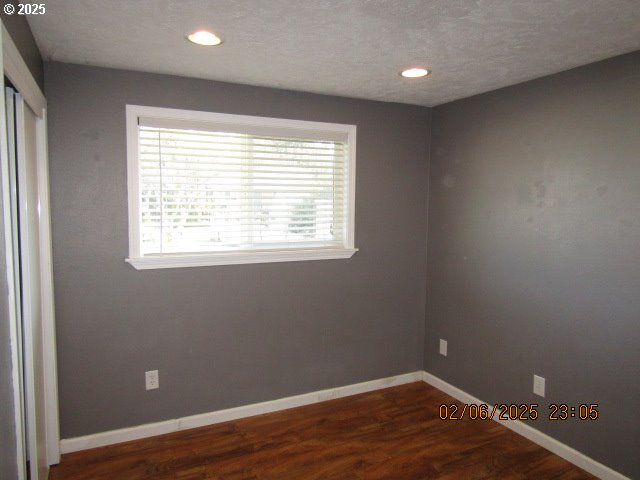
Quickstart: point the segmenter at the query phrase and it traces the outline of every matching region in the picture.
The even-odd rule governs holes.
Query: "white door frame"
[[[15,290],[15,282],[18,275],[15,270],[17,265],[14,261],[14,225],[12,211],[11,189],[12,189],[10,166],[12,159],[9,155],[9,144],[7,136],[6,109],[4,82],[4,76],[1,80],[2,90],[0,97],[0,141],[2,150],[0,154],[4,160],[1,163],[1,171],[4,232],[4,244],[6,265],[7,289],[7,299],[9,318],[9,329],[12,364],[12,373],[14,416],[16,443],[16,455],[18,480],[24,480],[26,476],[26,447],[23,402],[22,359],[22,338],[21,331],[18,327],[19,307]],[[0,47],[0,68],[2,65],[2,51]]]
[[[60,462],[56,342],[55,341],[55,311],[53,289],[49,186],[49,176],[47,146],[46,100],[40,89],[3,24],[2,25],[0,63],[0,69],[22,95],[24,100],[38,118],[36,126],[37,142],[37,159],[38,193],[40,205],[39,227],[40,235],[39,240],[40,254],[42,321],[43,326],[46,429],[46,456],[49,466]],[[5,234],[9,299],[9,310],[11,325],[11,339],[13,366],[14,397],[20,401],[19,340],[16,317],[13,261],[15,261],[11,247],[11,231],[8,172],[3,163],[2,175]],[[22,444],[24,436],[22,416],[19,405],[16,403],[16,435],[18,442],[18,470],[22,473],[20,479],[24,478],[25,453]],[[0,81],[2,96],[0,103],[1,111],[0,127],[2,131],[0,137],[2,154],[5,158],[8,154],[4,108],[4,75]]]

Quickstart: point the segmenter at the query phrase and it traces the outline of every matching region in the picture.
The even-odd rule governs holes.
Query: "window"
[[[138,269],[247,263],[347,258],[354,254],[354,207],[356,126],[178,110],[127,105],[130,257],[126,260]]]

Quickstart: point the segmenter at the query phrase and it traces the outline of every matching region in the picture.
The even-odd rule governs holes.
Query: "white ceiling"
[[[430,106],[535,78],[620,54],[640,49],[640,0],[96,0],[46,0],[46,14],[28,17],[44,59],[162,73],[297,90]],[[184,35],[200,28],[212,29],[225,40],[219,47],[198,47],[184,40]],[[397,72],[410,65],[424,65],[434,69],[431,77],[417,80],[402,79]]]

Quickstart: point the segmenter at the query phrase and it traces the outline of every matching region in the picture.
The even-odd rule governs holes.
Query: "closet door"
[[[11,249],[12,253],[10,261],[7,253],[7,269],[11,269],[13,273],[12,279],[16,281],[13,286],[15,315],[10,315],[10,333],[12,342],[16,351],[13,357],[14,401],[16,424],[16,443],[18,466],[18,479],[26,479],[27,458],[26,435],[26,416],[25,405],[23,337],[21,287],[20,289],[20,257],[18,225],[18,199],[16,145],[15,91],[11,88],[5,88],[5,95],[7,152],[8,154],[6,162],[8,185],[8,197],[7,205],[10,212],[10,223],[5,219],[5,233],[9,232],[11,238],[6,247]],[[3,171],[5,165],[3,160]]]
[[[18,218],[21,306],[24,355],[24,372],[27,448],[31,480],[47,480],[48,466],[46,455],[46,432],[44,342],[42,315],[40,255],[40,211],[38,187],[37,148],[37,117],[25,103],[21,95],[16,93],[14,98],[15,112]]]

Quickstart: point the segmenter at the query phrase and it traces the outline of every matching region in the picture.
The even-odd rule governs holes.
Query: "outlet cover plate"
[[[440,339],[439,353],[444,356],[447,356],[447,341],[443,339]]]
[[[145,386],[146,390],[151,390],[159,388],[159,373],[157,369],[152,371],[145,371]]]
[[[533,393],[542,397],[546,396],[545,395],[545,378],[534,374],[533,377]]]

